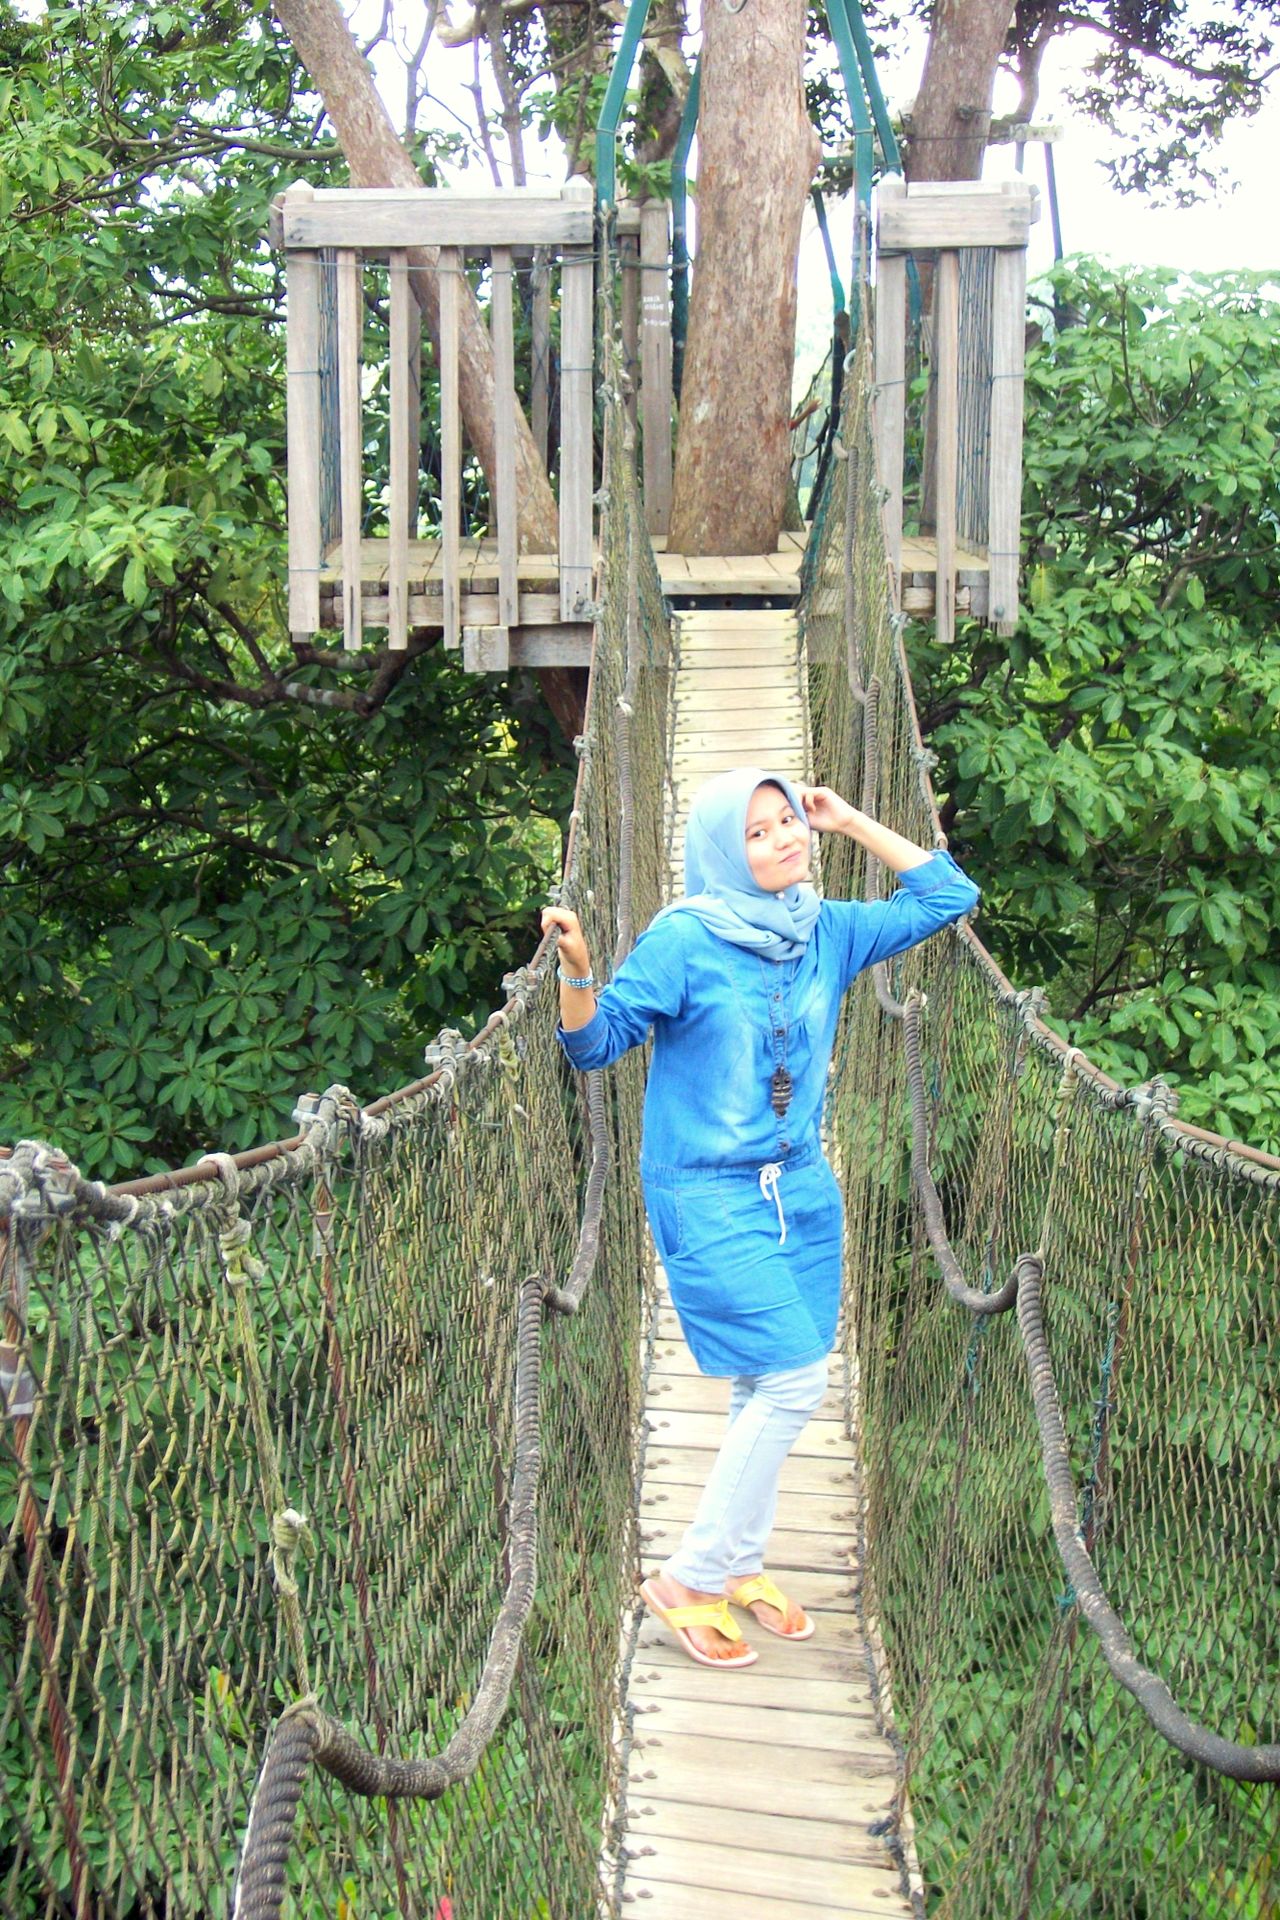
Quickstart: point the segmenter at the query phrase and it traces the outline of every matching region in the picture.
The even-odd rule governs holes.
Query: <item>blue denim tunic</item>
[[[841,1211],[837,1187],[821,1151],[820,1132],[828,1071],[842,996],[860,970],[916,945],[975,906],[979,892],[948,854],[941,852],[903,875],[898,889],[882,903],[825,901],[800,959],[768,961],[713,934],[693,913],[674,913],[640,936],[612,982],[600,992],[592,1021],[559,1037],[570,1060],[581,1070],[607,1066],[652,1032],[654,1044],[646,1091],[640,1169],[651,1228],[691,1350],[704,1373],[746,1375],[806,1365],[831,1350],[840,1288]],[[783,1051],[792,1082],[791,1104],[780,1122],[770,1105],[770,1080]],[[759,1185],[759,1174],[768,1166],[780,1167],[776,1200]]]

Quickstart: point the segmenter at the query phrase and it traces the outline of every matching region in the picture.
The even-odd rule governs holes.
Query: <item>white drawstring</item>
[[[762,1168],[759,1175],[759,1187],[763,1197],[773,1200],[776,1207],[780,1229],[779,1246],[785,1244],[787,1228],[779,1188],[779,1183],[783,1168],[780,1163],[770,1163]]]

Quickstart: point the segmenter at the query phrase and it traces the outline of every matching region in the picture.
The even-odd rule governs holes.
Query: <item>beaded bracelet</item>
[[[567,987],[578,990],[585,990],[593,987],[595,983],[593,973],[589,971],[586,975],[577,977],[566,974],[562,968],[557,967],[558,980]]]

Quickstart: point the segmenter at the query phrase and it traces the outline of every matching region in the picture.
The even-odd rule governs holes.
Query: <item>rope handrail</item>
[[[1050,1495],[1054,1536],[1074,1597],[1097,1636],[1111,1673],[1135,1698],[1156,1730],[1183,1754],[1232,1778],[1249,1781],[1280,1781],[1280,1743],[1246,1744],[1229,1740],[1204,1727],[1180,1709],[1165,1681],[1137,1660],[1129,1635],[1107,1596],[1079,1530],[1079,1501],[1043,1317],[1042,1290],[1046,1269],[1043,1242],[1050,1228],[1047,1206],[1040,1249],[1019,1254],[1005,1283],[990,1293],[970,1286],[947,1236],[941,1201],[928,1162],[927,1096],[924,1081],[920,1029],[923,999],[913,990],[902,1011],[912,1134],[912,1175],[927,1235],[952,1302],[979,1316],[1002,1314],[1016,1308],[1037,1422],[1045,1482]],[[1063,1071],[1064,1099],[1075,1083],[1075,1061],[1069,1052]],[[1160,1108],[1151,1104],[1146,1112],[1150,1124],[1158,1124]]]
[[[552,1292],[544,1277],[532,1275],[521,1286],[517,1335],[516,1436],[509,1522],[510,1574],[475,1697],[458,1729],[438,1756],[414,1759],[370,1752],[311,1696],[286,1707],[272,1732],[253,1799],[232,1904],[233,1920],[276,1920],[287,1890],[286,1866],[294,1835],[296,1814],[309,1766],[319,1766],[350,1791],[364,1798],[433,1800],[474,1773],[507,1708],[536,1582],[537,1508],[540,1455],[538,1428],[542,1314]]]

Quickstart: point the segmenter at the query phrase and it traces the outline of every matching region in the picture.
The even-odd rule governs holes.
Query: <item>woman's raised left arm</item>
[[[799,788],[809,825],[817,831],[841,832],[861,844],[869,854],[899,875],[903,884],[886,899],[867,902],[824,902],[847,943],[843,974],[845,986],[866,967],[915,946],[977,906],[978,889],[947,852],[924,849],[850,805],[830,788]]]
[[[802,805],[811,828],[818,832],[841,832],[864,847],[867,852],[897,873],[903,873],[925,864],[934,857],[932,851],[923,849],[853,806],[828,787],[802,787],[798,789]]]

